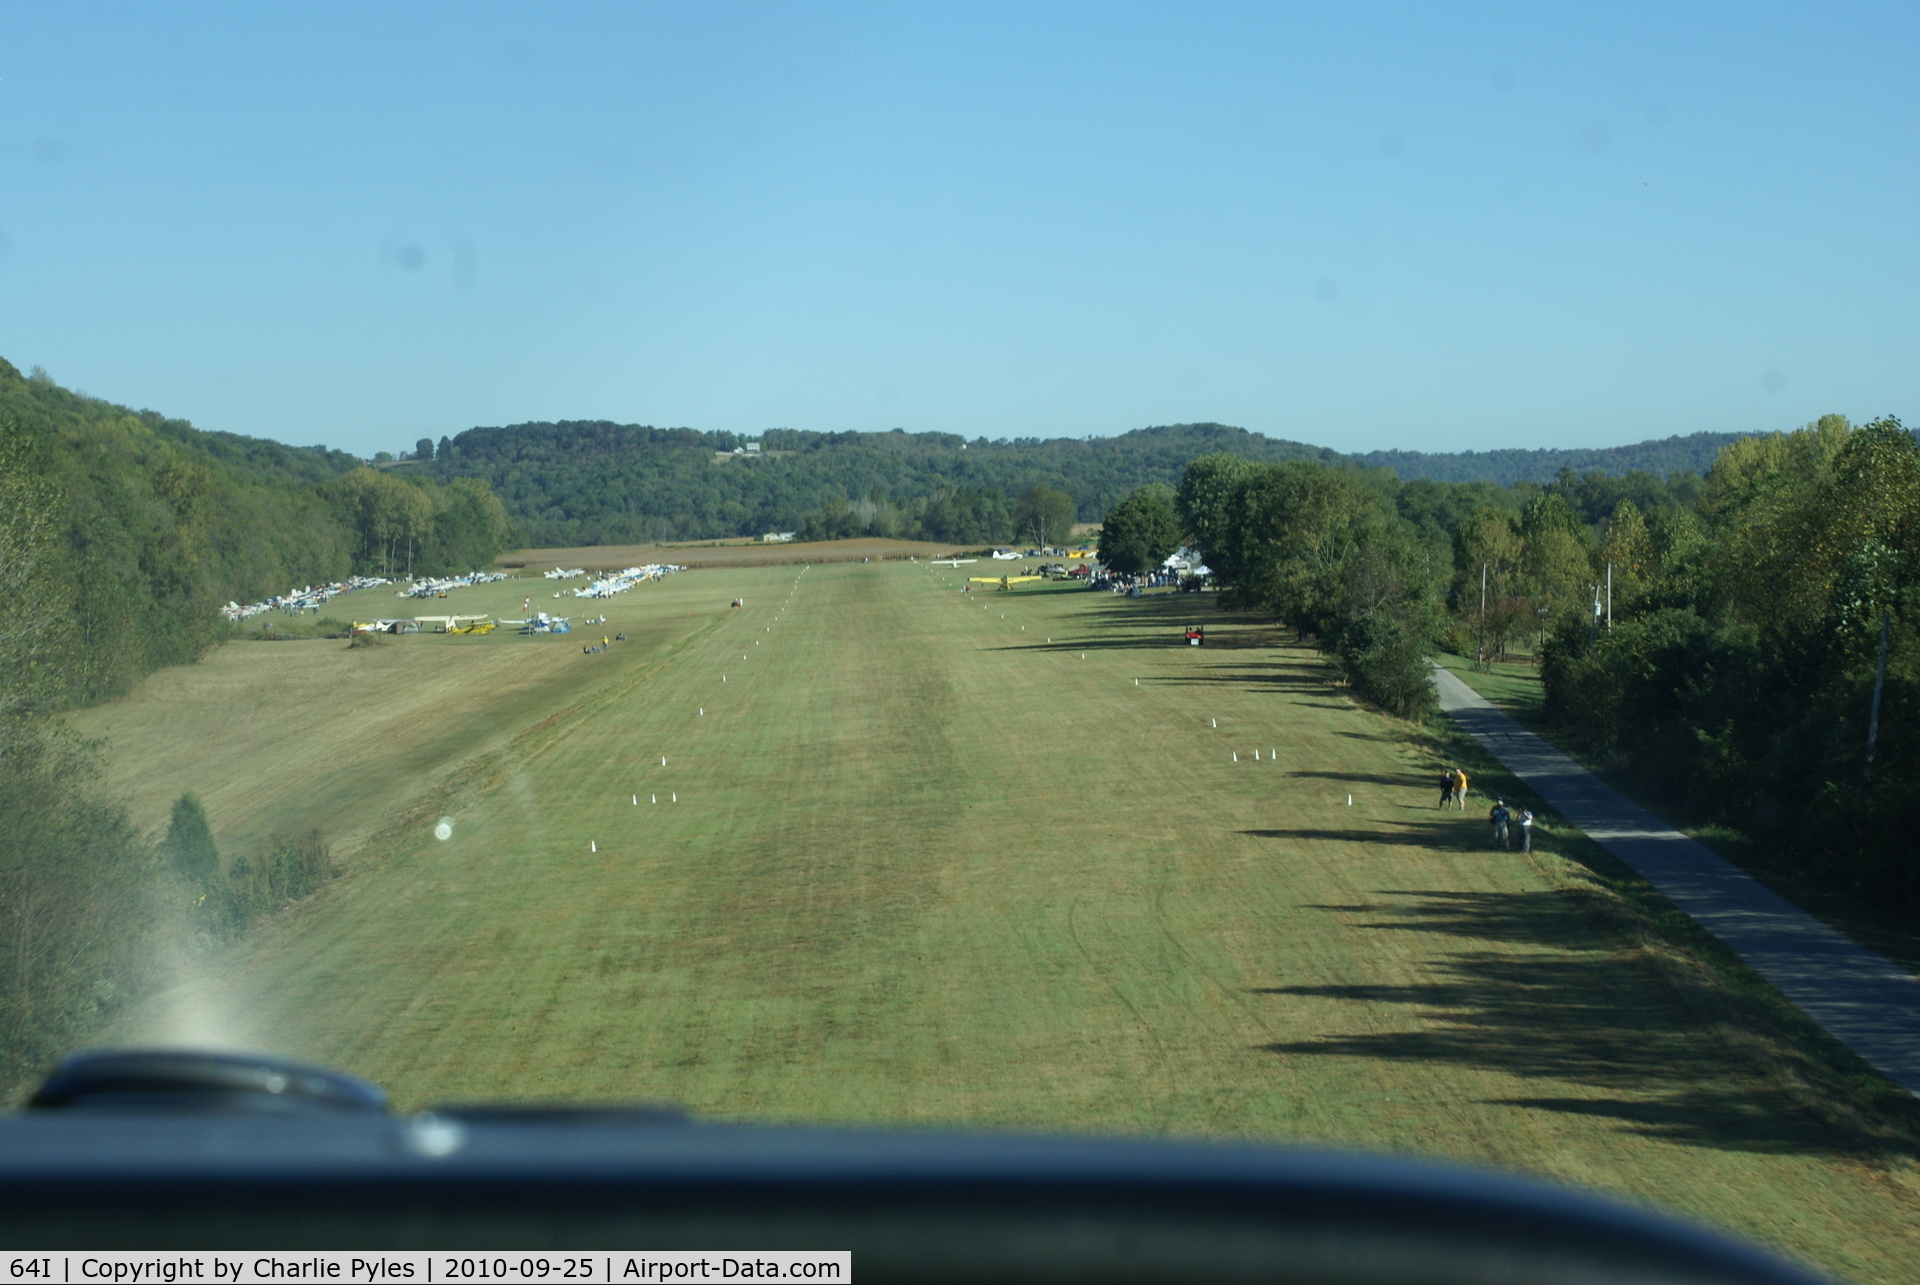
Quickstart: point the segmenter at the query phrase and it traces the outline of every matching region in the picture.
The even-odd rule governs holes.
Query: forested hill
[[[56,704],[89,702],[117,695],[142,673],[196,658],[225,632],[217,609],[229,600],[258,601],[303,585],[339,580],[351,573],[397,574],[406,568],[433,573],[484,566],[516,537],[502,508],[479,480],[465,479],[447,485],[369,468],[342,451],[204,431],[153,411],[136,411],[62,388],[37,368],[29,377],[0,359],[0,610],[15,613],[0,625],[0,672],[59,674],[34,700]]]
[[[1176,484],[1185,461],[1218,450],[1256,461],[1311,460],[1336,466],[1390,466],[1403,477],[1490,481],[1549,480],[1565,465],[1580,471],[1703,472],[1729,435],[1700,434],[1637,446],[1588,451],[1502,451],[1445,456],[1382,452],[1360,457],[1212,423],[1144,428],[1114,437],[992,440],[937,433],[823,433],[773,429],[764,434],[759,458],[731,453],[748,439],[727,433],[575,421],[472,429],[442,444],[430,467],[435,477],[484,477],[537,543],[570,545],[698,538],[791,529],[831,536],[850,506],[889,506],[920,533],[935,539],[1005,538],[969,518],[1039,484],[1071,495],[1082,521],[1097,521],[1133,488],[1153,482]]]
[[[1375,451],[1353,457],[1366,466],[1391,468],[1402,481],[1423,478],[1444,482],[1489,481],[1501,486],[1524,481],[1548,484],[1564,468],[1581,475],[1595,470],[1613,477],[1636,471],[1662,476],[1677,472],[1706,473],[1723,447],[1750,434],[1701,432],[1609,448],[1551,449],[1506,449],[1481,452],[1434,453],[1399,451]]]
[[[1153,480],[1175,484],[1187,459],[1221,449],[1253,459],[1343,461],[1339,453],[1210,423],[1144,429],[1113,438],[992,440],[937,433],[824,433],[777,429],[764,433],[760,457],[728,454],[748,440],[735,434],[593,422],[569,422],[472,429],[445,443],[432,465],[435,477],[483,477],[537,542],[564,544],[622,543],[803,529],[846,504],[888,504],[921,509],[942,498],[997,503],[1038,484],[1071,494],[1082,520],[1095,520],[1133,488]],[[921,524],[933,538],[975,539],[964,515],[947,530]]]

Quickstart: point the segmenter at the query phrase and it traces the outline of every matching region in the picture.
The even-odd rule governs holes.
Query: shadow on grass
[[[1246,836],[1286,841],[1315,840],[1374,845],[1421,847],[1452,852],[1485,846],[1491,855],[1498,852],[1478,828],[1428,822],[1394,822],[1386,823],[1400,828],[1399,832],[1371,827],[1327,828],[1248,829],[1237,832]]]
[[[1359,782],[1409,788],[1427,784],[1423,776],[1412,774],[1389,775],[1376,773],[1325,771],[1295,771],[1291,775],[1296,778],[1332,780],[1342,782]],[[1437,782],[1431,786],[1433,794],[1437,798]],[[1435,811],[1439,810],[1436,802]]]
[[[1814,1109],[1795,1082],[1803,1054],[1790,1047],[1768,1050],[1783,1073],[1762,1075],[1711,1034],[1726,1003],[1706,977],[1660,976],[1601,947],[1574,902],[1556,891],[1509,893],[1390,891],[1377,894],[1397,901],[1301,907],[1341,915],[1368,915],[1362,930],[1415,931],[1534,947],[1522,952],[1464,949],[1429,962],[1425,982],[1261,987],[1254,994],[1404,1007],[1420,1029],[1330,1036],[1258,1046],[1276,1056],[1364,1058],[1377,1061],[1455,1065],[1540,1082],[1545,1092],[1485,1100],[1495,1105],[1610,1119],[1635,1134],[1723,1151],[1920,1158],[1920,1147],[1902,1130],[1876,1127],[1869,1117]]]
[[[1103,630],[1099,636],[1073,637],[1057,636],[1050,642],[1038,641],[1006,647],[992,648],[992,650],[1016,650],[1025,649],[1066,651],[1185,650],[1200,655],[1202,649],[1192,648],[1177,634],[1169,636],[1141,633],[1109,634]],[[1271,650],[1271,644],[1259,641],[1227,642],[1224,637],[1218,641],[1209,641],[1206,650],[1213,653],[1238,650]],[[1028,625],[1029,636],[1035,627]]]
[[[1190,674],[1168,677],[1155,677],[1149,680],[1160,687],[1207,686],[1226,684],[1247,688],[1278,687],[1306,689],[1318,692],[1332,692],[1335,686],[1324,676],[1301,672],[1296,669],[1275,666],[1270,672],[1262,673],[1243,670],[1217,674]]]

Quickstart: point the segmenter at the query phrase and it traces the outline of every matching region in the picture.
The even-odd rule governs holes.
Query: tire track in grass
[[[1070,939],[1090,970],[1099,977],[1105,988],[1127,1011],[1152,1043],[1159,1074],[1162,1080],[1161,1095],[1163,1099],[1170,1096],[1176,1081],[1172,1058],[1164,1038],[1117,982],[1113,970],[1100,963],[1085,943],[1078,925],[1078,913],[1082,895],[1076,893],[1069,903],[1066,916],[1066,925]]]

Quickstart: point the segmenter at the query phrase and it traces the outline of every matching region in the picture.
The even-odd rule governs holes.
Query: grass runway
[[[492,1098],[657,1100],[728,1118],[934,1124],[1293,1140],[1445,1156],[1591,1185],[1751,1234],[1861,1281],[1920,1280],[1920,1170],[1910,1121],[1879,1110],[1822,1043],[1746,991],[1730,965],[1678,942],[1595,868],[1577,836],[1550,835],[1532,857],[1488,851],[1483,800],[1464,815],[1435,808],[1439,749],[1422,732],[1357,708],[1281,629],[1220,614],[1209,596],[1124,599],[1059,588],[960,594],[965,569],[877,563],[700,570],[569,611],[610,619],[562,638],[405,638],[366,652],[324,642],[230,644],[200,666],[158,674],[135,698],[75,718],[111,743],[115,774],[148,825],[181,788],[201,791],[229,856],[277,829],[320,823],[342,852],[347,873],[140,1011],[119,1034],[152,1039],[214,1038],[333,1064],[383,1084],[402,1105]],[[512,610],[544,580],[468,589],[445,610]],[[1179,645],[1189,615],[1209,625],[1206,648]],[[580,646],[619,629],[631,639],[593,656]]]

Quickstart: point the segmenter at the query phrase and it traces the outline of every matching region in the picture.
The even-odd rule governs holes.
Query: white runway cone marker
[[[1254,752],[1254,761],[1260,761],[1260,757],[1257,748],[1256,748]]]
[[[1137,686],[1139,685],[1139,681],[1136,677],[1133,681],[1134,685]]]
[[[657,804],[657,794],[650,794],[650,804]]]
[[[699,715],[704,717],[704,708],[699,706]]]
[[[663,767],[667,765],[667,760],[665,756],[662,756],[661,761],[661,766]]]
[[[632,796],[632,805],[637,807],[637,793]]]
[[[597,842],[593,841],[590,841],[590,852],[597,853]]]
[[[677,793],[670,794],[670,801],[677,804]]]
[[[1351,794],[1347,794],[1347,806],[1352,807],[1352,798]]]
[[[1217,728],[1217,718],[1209,720],[1212,727]]]
[[[1237,763],[1237,752],[1234,752],[1232,758],[1233,762]]]

